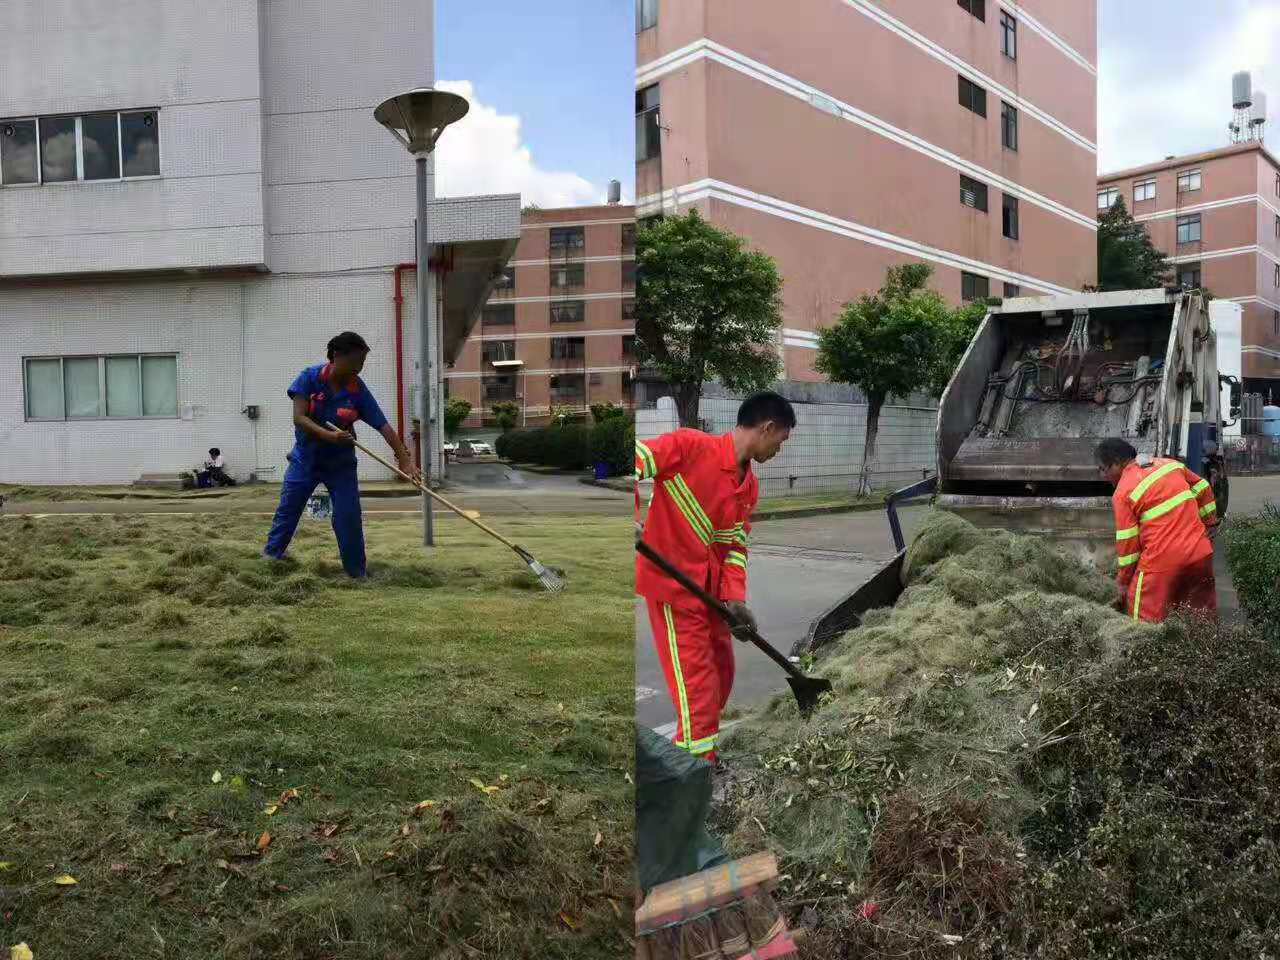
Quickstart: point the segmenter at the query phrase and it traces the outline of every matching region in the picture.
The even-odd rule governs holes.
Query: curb
[[[803,508],[792,510],[771,510],[752,514],[752,522],[798,518],[847,513],[876,511],[886,509],[883,502],[866,504],[851,504],[820,507]]]
[[[585,485],[593,486],[611,490],[617,492],[629,494],[634,492],[634,486],[627,486],[615,485],[607,480],[601,481],[594,479],[594,477],[580,477],[579,482]]]

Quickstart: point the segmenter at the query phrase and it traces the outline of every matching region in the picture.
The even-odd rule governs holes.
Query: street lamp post
[[[386,100],[375,109],[374,116],[414,157],[416,164],[416,266],[417,308],[420,332],[420,376],[421,458],[425,483],[429,484],[434,458],[436,437],[431,425],[432,393],[435,383],[435,358],[432,354],[434,327],[429,312],[430,275],[429,266],[429,241],[427,229],[427,163],[439,137],[447,126],[461,119],[469,110],[469,103],[458,95],[429,88],[417,88]],[[423,494],[424,545],[434,546],[433,512],[431,497]]]

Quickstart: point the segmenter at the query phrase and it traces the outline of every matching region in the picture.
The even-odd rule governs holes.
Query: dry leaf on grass
[[[562,911],[558,915],[559,919],[571,930],[575,930],[579,929],[580,923],[568,914]]]
[[[271,804],[264,808],[263,812],[268,816],[272,816],[277,813],[279,809],[279,805],[275,804]]]
[[[496,786],[488,786],[479,780],[474,778],[473,778],[468,782],[479,790],[487,795],[492,794],[497,792],[499,788]]]
[[[424,800],[415,805],[410,812],[411,817],[421,817],[426,810],[435,806],[437,802],[430,800]]]
[[[340,855],[336,848],[327,848],[322,855],[322,859],[326,862],[333,864],[338,862],[340,859]]]
[[[211,783],[217,784],[221,782],[223,778],[220,771],[215,770],[211,777]]]
[[[78,881],[70,875],[65,874],[57,877],[53,881],[56,885],[63,886],[72,886],[77,885]]]
[[[258,851],[265,851],[270,845],[273,839],[272,835],[268,832],[264,831],[257,840],[256,846]]]
[[[34,954],[27,944],[24,942],[12,946],[10,949],[10,960],[34,960]]]

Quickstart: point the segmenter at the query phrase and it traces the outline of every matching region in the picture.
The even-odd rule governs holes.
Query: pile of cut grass
[[[509,551],[464,526],[439,532],[440,551],[424,555],[414,521],[368,519],[370,579],[357,583],[343,574],[328,524],[305,524],[283,565],[261,559],[262,520],[222,516],[0,518],[0,857],[0,931],[44,956],[237,956],[311,958],[528,956],[611,957],[625,953],[631,854],[632,601],[625,524],[616,518],[519,522],[521,541],[568,572],[568,590],[554,597],[512,582],[521,569]],[[76,877],[75,887],[52,884],[63,873]]]
[[[839,641],[815,669],[834,681],[835,692],[806,723],[784,696],[733,729],[722,750],[734,775],[715,817],[735,854],[771,847],[782,857],[786,899],[794,918],[813,923],[812,957],[1144,957],[1257,956],[1277,946],[1280,894],[1262,892],[1257,869],[1280,867],[1280,854],[1268,838],[1280,816],[1280,709],[1280,653],[1246,632],[1209,623],[1137,624],[1107,608],[1114,588],[1106,578],[1035,539],[976,529],[952,515],[932,517],[906,558],[908,586],[895,608],[875,612]],[[1186,905],[1201,900],[1226,906],[1235,891],[1257,895],[1256,907],[1208,925]],[[867,901],[877,905],[872,921],[862,915]]]

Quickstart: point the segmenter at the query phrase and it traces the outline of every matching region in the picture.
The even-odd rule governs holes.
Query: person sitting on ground
[[[225,460],[219,448],[210,448],[208,457],[205,461],[202,476],[203,482],[200,486],[206,486],[216,483],[220,486],[234,486],[236,481],[225,472]]]
[[[1175,606],[1182,605],[1216,617],[1216,585],[1213,566],[1213,538],[1219,521],[1212,486],[1178,460],[1141,455],[1124,439],[1108,438],[1096,445],[1095,458],[1100,474],[1114,486],[1113,509],[1116,526],[1117,574],[1118,596],[1115,604],[1135,620],[1162,622]]]

